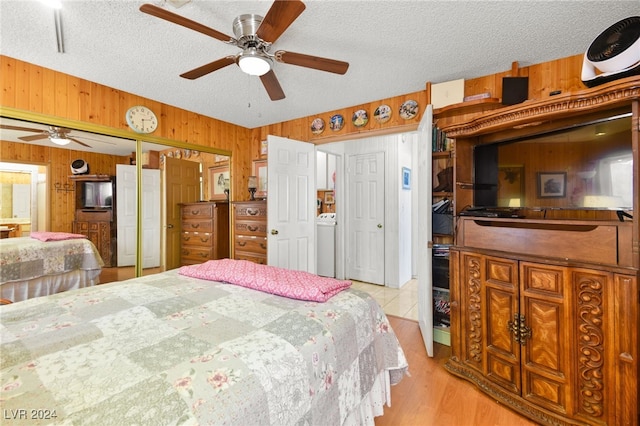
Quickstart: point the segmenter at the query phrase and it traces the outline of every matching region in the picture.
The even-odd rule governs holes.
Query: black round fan
[[[589,88],[606,82],[636,74],[640,74],[640,16],[634,16],[622,20],[614,24],[601,33],[591,44],[584,56],[582,72],[582,80]]]

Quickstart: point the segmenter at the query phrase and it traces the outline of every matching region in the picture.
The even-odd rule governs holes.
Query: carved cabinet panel
[[[614,332],[619,319],[614,317],[613,295],[622,288],[636,288],[635,276],[623,277],[610,271],[498,257],[471,250],[453,249],[452,254],[452,298],[456,307],[452,312],[452,356],[446,366],[449,371],[475,382],[483,391],[542,424],[561,424],[577,422],[588,424],[619,424],[621,414],[636,412],[633,407],[627,407],[624,399],[634,401],[633,388],[616,385],[625,379],[615,372],[623,357],[613,354],[620,350]],[[629,391],[632,395],[619,398],[620,391]],[[616,405],[621,411],[614,412]]]

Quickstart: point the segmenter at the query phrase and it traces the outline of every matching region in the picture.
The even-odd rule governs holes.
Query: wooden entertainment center
[[[639,398],[638,394],[640,345],[638,335],[640,294],[638,285],[640,280],[640,156],[639,151],[640,77],[622,79],[589,89],[578,90],[506,107],[495,104],[495,100],[459,104],[434,111],[434,121],[455,143],[448,162],[453,168],[454,233],[450,253],[451,356],[445,367],[450,372],[474,383],[493,398],[541,424],[556,425],[639,425]],[[600,119],[622,113],[629,114],[632,163],[632,206],[622,209],[576,207],[571,190],[561,196],[544,199],[542,189],[526,188],[529,203],[549,203],[519,210],[517,217],[486,217],[460,214],[473,204],[478,187],[474,173],[474,151],[477,146],[526,137]],[[575,170],[568,168],[562,171],[580,183]],[[567,159],[577,155],[568,151]]]
[[[75,212],[75,217],[72,226],[74,233],[86,235],[89,240],[95,245],[104,262],[104,267],[113,267],[117,266],[117,219],[115,200],[115,177],[107,175],[74,175],[69,178],[75,182],[76,205]],[[87,183],[104,183],[111,187],[111,193],[108,206],[86,206],[84,185]]]

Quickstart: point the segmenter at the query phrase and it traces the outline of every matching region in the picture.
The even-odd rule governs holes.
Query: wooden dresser
[[[230,238],[229,233],[229,204],[225,202],[198,202],[181,204],[181,265],[188,265],[202,263],[208,260],[222,259],[229,257]]]
[[[257,201],[233,202],[235,239],[234,244],[234,259],[240,259],[247,260],[262,264],[267,264],[267,204],[266,200],[255,200]]]

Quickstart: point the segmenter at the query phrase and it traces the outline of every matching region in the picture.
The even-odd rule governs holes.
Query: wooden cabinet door
[[[571,389],[574,380],[571,355],[576,343],[572,335],[572,309],[573,291],[568,268],[559,266],[547,265],[525,262],[520,262],[520,279],[521,283],[520,304],[520,314],[524,317],[522,322],[525,326],[525,331],[520,333],[524,339],[522,343],[522,395],[526,400],[559,413],[568,413],[573,405]]]
[[[521,346],[514,338],[511,325],[519,319],[519,295],[518,262],[514,260],[484,256],[484,272],[482,282],[482,305],[486,307],[484,318],[485,354],[485,376],[490,380],[511,392],[520,393],[521,375]]]

